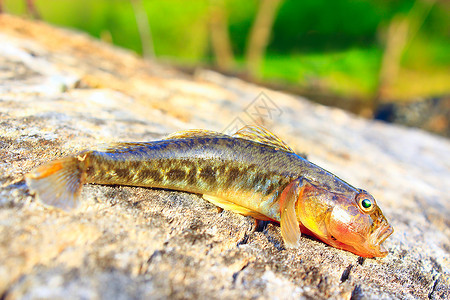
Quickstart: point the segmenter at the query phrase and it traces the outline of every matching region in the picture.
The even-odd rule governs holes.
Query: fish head
[[[389,224],[375,200],[370,194],[363,190],[345,194],[331,192],[312,185],[306,189],[297,205],[297,213],[299,220],[304,227],[315,236],[326,243],[334,247],[346,250],[363,257],[384,257],[388,253],[382,244],[393,232],[393,227]]]
[[[326,225],[329,238],[336,244],[336,247],[347,250],[363,257],[383,257],[387,255],[388,251],[384,248],[382,244],[393,232],[393,227],[389,224],[375,200],[370,194],[363,190],[359,190],[354,197],[337,197],[337,202],[333,207],[326,221]]]

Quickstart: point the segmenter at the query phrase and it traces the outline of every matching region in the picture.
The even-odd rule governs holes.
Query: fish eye
[[[367,212],[368,212],[372,211],[374,207],[374,203],[370,199],[366,198],[363,198],[359,200],[359,205],[362,211]]]
[[[372,205],[371,201],[367,199],[363,199],[361,202],[362,206],[367,209],[369,209]]]

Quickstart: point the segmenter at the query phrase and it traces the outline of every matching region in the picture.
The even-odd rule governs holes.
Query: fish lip
[[[371,240],[370,244],[371,244],[373,248],[375,248],[378,253],[384,256],[389,252],[384,248],[382,244],[393,232],[394,231],[391,225],[387,224],[385,224],[376,229],[371,236]]]

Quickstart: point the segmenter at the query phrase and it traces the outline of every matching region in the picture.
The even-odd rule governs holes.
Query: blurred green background
[[[137,52],[146,56],[167,61],[186,68],[194,68],[199,65],[213,68],[248,79],[283,87],[318,98],[322,95],[333,95],[340,101],[347,99],[373,106],[384,101],[409,101],[419,98],[441,97],[450,94],[450,1],[424,0],[336,0],[332,1],[318,0],[264,0],[260,1],[210,0],[195,1],[167,0],[35,0],[35,6],[40,18],[48,22],[85,31],[91,35]],[[3,0],[3,9],[10,13],[23,15],[30,14],[25,0]],[[267,37],[261,30],[258,43],[258,28],[265,28],[269,31]]]

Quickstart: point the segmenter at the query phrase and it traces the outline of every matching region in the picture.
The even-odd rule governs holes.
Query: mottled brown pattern
[[[132,172],[134,171],[126,168],[117,168],[115,171],[116,175],[121,178],[125,180],[131,180],[132,176]]]
[[[147,168],[139,171],[139,178],[143,179],[141,180],[146,180],[150,182],[158,182],[162,181],[163,177],[161,171],[153,169],[149,169]]]
[[[185,171],[179,168],[172,168],[166,172],[166,177],[164,178],[168,181],[177,182],[181,182],[185,180],[187,175]]]
[[[197,166],[191,163],[188,168],[188,170],[186,174],[186,180],[187,184],[188,184],[192,185],[196,183],[197,179],[197,174],[198,170]]]
[[[96,151],[90,152],[88,165],[89,169],[87,181],[104,184],[118,184],[153,187],[158,187],[226,197],[232,194],[236,197],[249,197],[243,195],[260,195],[261,199],[277,198],[283,189],[294,179],[303,176],[312,182],[319,181],[321,185],[341,193],[354,192],[353,188],[333,175],[291,152],[278,150],[270,146],[244,139],[225,136],[208,134],[203,136],[170,139],[146,143],[135,143],[117,144],[117,153],[112,148],[105,152]]]
[[[213,166],[204,166],[200,171],[198,175],[199,179],[212,186],[216,184],[217,178],[215,177],[217,177],[215,169]]]
[[[239,168],[235,167],[230,167],[227,172],[225,184],[227,187],[231,186],[239,179],[241,172]]]

